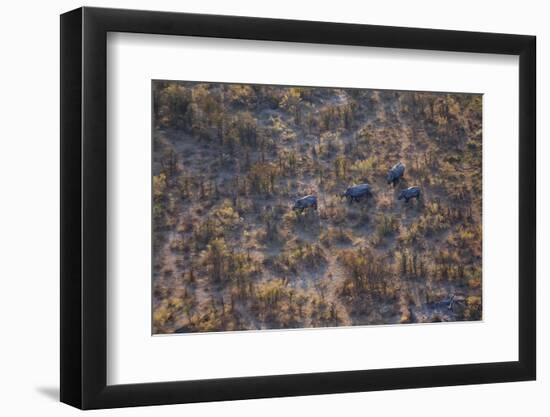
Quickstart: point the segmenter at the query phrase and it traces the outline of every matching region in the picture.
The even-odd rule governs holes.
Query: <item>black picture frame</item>
[[[536,129],[536,38],[532,36],[271,19],[95,8],[84,7],[61,15],[61,359],[61,401],[82,409],[89,409],[289,396],[533,380],[536,376]],[[515,55],[519,58],[519,361],[506,362],[266,376],[107,386],[107,252],[107,110],[106,38],[108,32],[121,32],[329,44]]]

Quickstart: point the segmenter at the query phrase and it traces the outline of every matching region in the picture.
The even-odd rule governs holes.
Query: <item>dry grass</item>
[[[172,82],[153,83],[154,110],[152,215],[153,219],[153,325],[155,333],[191,332],[468,320],[478,320],[482,317],[481,234],[481,95],[427,93]],[[372,184],[373,196],[356,204],[339,197],[348,186],[365,182]],[[395,188],[385,182],[386,170],[400,160],[406,165],[405,176]],[[295,212],[291,208],[296,198],[312,193],[318,197],[318,209]],[[410,186],[420,186],[423,198],[406,203],[396,199],[400,190]],[[449,310],[448,301],[453,295],[457,300]]]

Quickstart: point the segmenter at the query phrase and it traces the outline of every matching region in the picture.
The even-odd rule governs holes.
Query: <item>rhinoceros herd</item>
[[[342,198],[346,198],[350,204],[353,202],[359,202],[362,198],[372,197],[372,190],[370,185],[366,183],[354,185],[347,188],[345,192],[341,194]],[[301,212],[310,208],[317,211],[317,197],[314,195],[307,195],[296,200],[292,208]],[[403,176],[405,171],[405,165],[399,162],[389,169],[386,180],[388,184],[392,184],[393,188]],[[421,189],[417,186],[413,186],[406,189],[401,190],[398,196],[398,200],[404,200],[407,204],[411,198],[415,198],[419,200],[421,196]]]

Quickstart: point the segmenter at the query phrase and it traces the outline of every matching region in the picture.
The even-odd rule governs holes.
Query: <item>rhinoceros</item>
[[[407,202],[412,198],[416,198],[418,202],[418,199],[419,201],[421,195],[421,191],[419,187],[414,186],[403,190],[399,193],[398,200],[406,199],[405,200],[405,202]]]
[[[294,206],[291,208],[294,210],[299,210],[301,214],[305,209],[310,208],[314,208],[312,209],[317,210],[317,197],[313,195],[307,195],[307,196],[300,198],[296,200]]]
[[[354,186],[348,187],[345,192],[340,197],[346,197],[351,205],[353,201],[359,202],[361,198],[365,197],[372,196],[371,188],[369,184],[364,183],[360,184]]]
[[[399,162],[393,166],[388,172],[387,177],[387,182],[388,184],[392,183],[393,187],[399,180],[399,179],[403,177],[405,170],[405,165],[400,162]]]

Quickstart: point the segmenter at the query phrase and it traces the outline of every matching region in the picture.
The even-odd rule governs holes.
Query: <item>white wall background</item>
[[[0,410],[2,415],[76,415],[78,411],[58,402],[59,290],[59,14],[82,5],[77,1],[61,0],[54,3],[34,1],[4,3],[0,22],[2,59],[0,98],[0,181],[2,192],[0,208],[0,367]],[[549,146],[541,141],[550,126],[543,118],[550,95],[549,83],[542,76],[550,58],[550,34],[544,2],[535,0],[482,2],[469,0],[448,3],[435,0],[358,2],[352,0],[299,2],[295,0],[263,2],[251,0],[204,0],[192,2],[169,0],[148,1],[144,0],[102,1],[89,0],[86,5],[205,13],[226,14],[407,26],[533,34],[538,36],[538,106],[539,226],[538,381],[534,382],[291,398],[99,411],[93,415],[161,416],[186,414],[197,416],[256,416],[303,415],[332,416],[340,414],[401,415],[413,416],[516,415],[542,416],[550,413],[550,363],[547,356],[550,343],[550,307],[542,302],[550,287],[547,277],[550,267],[542,263],[550,247],[550,220],[541,213],[550,209],[550,198],[542,195],[544,185],[549,183],[550,171],[540,169],[543,162],[550,154]]]

